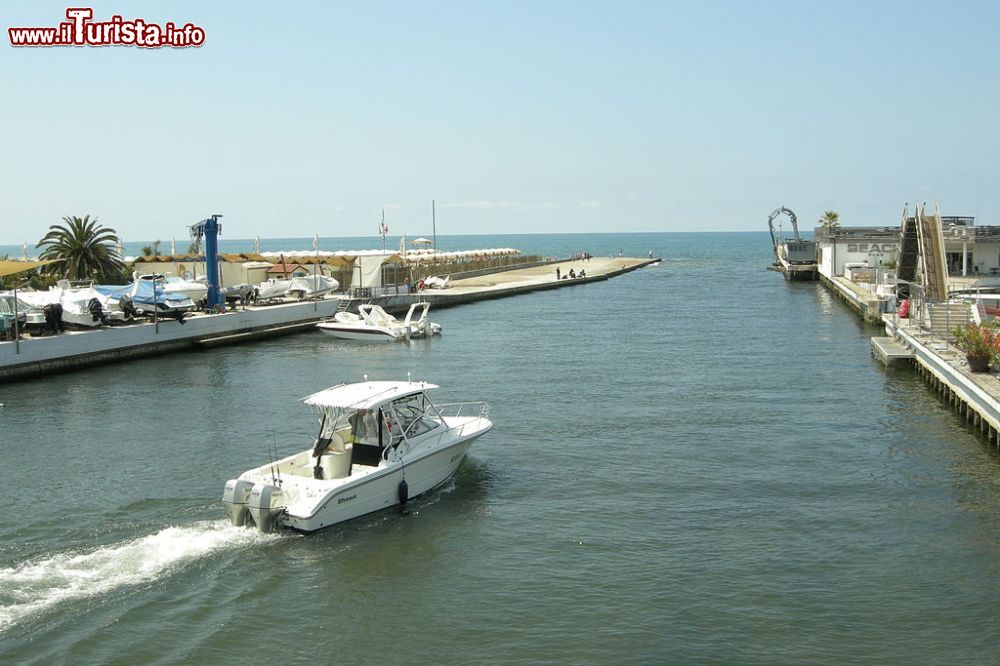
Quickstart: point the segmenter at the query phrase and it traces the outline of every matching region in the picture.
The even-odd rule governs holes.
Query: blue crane
[[[221,232],[222,227],[219,221],[221,214],[214,214],[210,217],[190,227],[192,239],[199,243],[204,236],[205,242],[205,256],[208,290],[206,298],[206,308],[211,311],[225,306],[220,287],[218,255],[218,236]]]

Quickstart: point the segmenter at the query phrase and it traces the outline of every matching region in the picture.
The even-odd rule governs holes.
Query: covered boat
[[[317,298],[327,293],[334,291],[339,288],[339,282],[334,278],[321,275],[310,275],[306,276],[293,277],[287,290],[287,294],[300,299]]]

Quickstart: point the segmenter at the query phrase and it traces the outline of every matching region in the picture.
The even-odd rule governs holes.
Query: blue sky
[[[1000,224],[1000,206],[994,194],[998,180],[1000,85],[1000,3],[842,2],[497,2],[91,3],[98,21],[116,14],[156,22],[194,23],[206,29],[206,45],[194,49],[82,48],[11,48],[5,32],[9,26],[56,26],[68,5],[48,2],[0,2],[4,33],[0,53],[2,159],[0,175],[0,244],[34,243],[65,214],[94,214],[129,241],[184,238],[186,226],[216,211],[224,214],[226,238],[374,235],[383,207],[392,234],[429,234],[431,198],[437,201],[437,233],[484,233],[765,230],[768,212],[784,204],[808,227],[826,209],[838,210],[845,225],[897,224],[904,202],[939,202],[945,214],[976,215],[979,224]]]

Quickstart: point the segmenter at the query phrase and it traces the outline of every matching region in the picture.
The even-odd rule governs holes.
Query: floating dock
[[[873,355],[881,361],[887,366],[905,366],[910,364],[916,356],[913,351],[893,338],[887,337],[873,337],[870,341]]]
[[[234,344],[312,330],[317,322],[343,309],[353,309],[362,302],[376,303],[390,311],[405,311],[412,302],[429,301],[433,308],[450,307],[477,301],[518,295],[540,290],[576,286],[609,279],[659,261],[658,259],[612,258],[594,257],[588,260],[561,260],[544,265],[471,276],[451,281],[446,289],[435,289],[354,299],[345,295],[315,300],[246,307],[217,314],[201,314],[185,318],[182,323],[172,319],[70,332],[0,343],[0,381],[21,379],[158,354]],[[584,269],[586,277],[556,279],[557,268],[561,277]]]

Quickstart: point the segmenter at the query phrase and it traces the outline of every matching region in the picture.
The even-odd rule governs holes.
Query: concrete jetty
[[[866,321],[883,325],[886,335],[873,337],[870,344],[873,356],[887,365],[914,367],[920,375],[960,417],[966,420],[993,445],[1000,449],[1000,376],[993,373],[972,373],[964,355],[948,340],[952,330],[969,321],[969,307],[956,304],[928,304],[929,313],[926,318],[901,318],[895,313],[882,313],[879,301],[870,289],[839,276],[832,278],[823,278],[821,282]]]
[[[367,299],[357,299],[357,302],[376,302],[391,313],[404,312],[411,303],[423,301],[431,303],[432,308],[446,308],[472,302],[518,295],[541,290],[561,288],[607,280],[657,262],[660,259],[643,259],[623,257],[600,258],[593,257],[588,260],[577,259],[555,261],[542,265],[503,271],[450,280],[447,289],[429,289]],[[577,276],[582,269],[587,277],[568,278],[571,268]],[[354,302],[347,308],[353,310]],[[558,268],[560,279],[556,278]]]
[[[341,295],[310,301],[288,302],[271,305],[250,306],[217,314],[200,314],[185,318],[183,324],[171,319],[69,332],[0,343],[0,381],[20,379],[157,354],[233,344],[312,330],[316,322],[343,309],[352,309],[362,302],[374,302],[391,311],[406,310],[412,302],[427,301],[437,308],[528,293],[533,291],[575,286],[608,279],[653,263],[659,260],[621,257],[605,258],[594,257],[588,260],[562,260],[539,266],[472,276],[450,281],[446,289],[431,289],[358,298]],[[587,277],[556,279],[557,267],[561,275],[584,270]]]
[[[948,342],[947,338],[940,338],[924,328],[915,320],[900,318],[893,313],[883,316],[887,334],[913,353],[913,362],[918,372],[950,406],[992,444],[1000,448],[1000,376],[991,372],[975,373],[970,370],[965,355]]]

